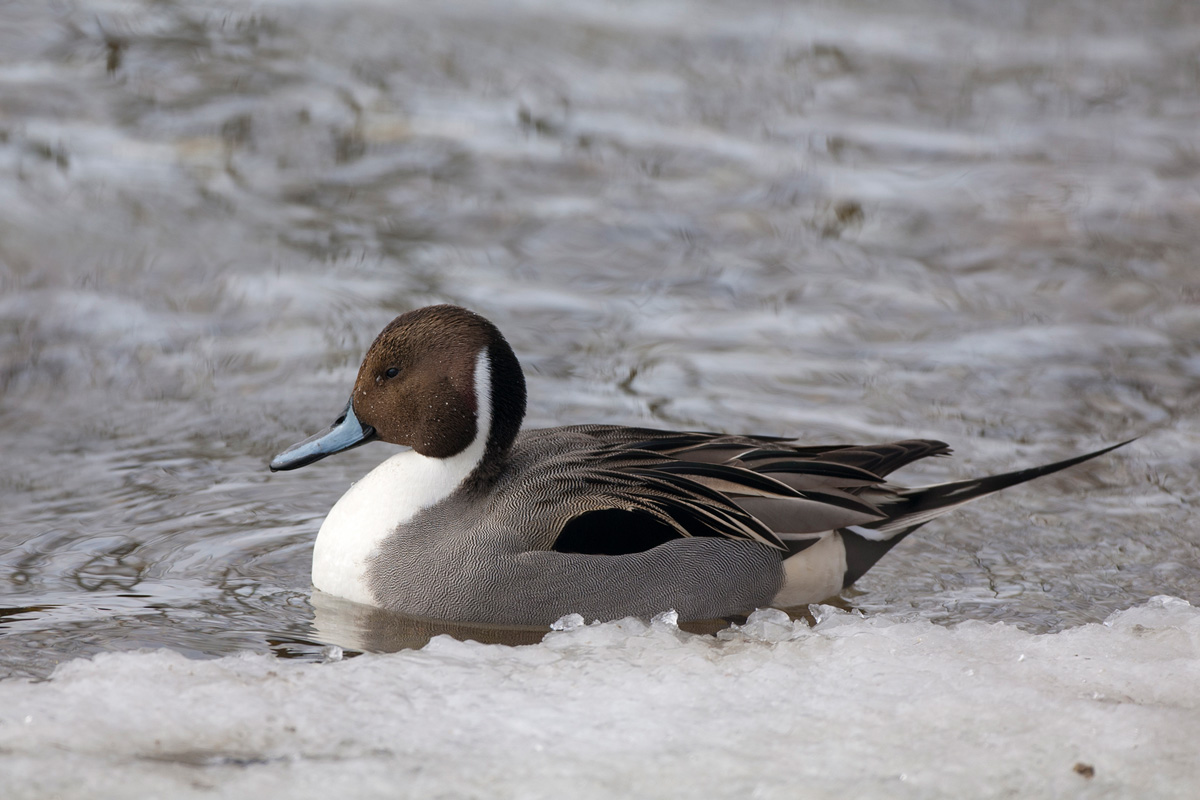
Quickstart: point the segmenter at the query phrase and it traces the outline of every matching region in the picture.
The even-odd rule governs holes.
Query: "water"
[[[379,647],[378,624],[309,595],[310,546],[321,518],[347,485],[388,454],[375,444],[292,474],[269,475],[269,456],[327,424],[342,406],[365,346],[396,313],[436,301],[468,305],[498,323],[523,361],[530,387],[530,426],[597,421],[794,435],[819,443],[931,436],[951,442],[957,456],[903,472],[912,484],[1015,468],[1139,435],[1140,441],[1095,463],[991,498],[922,530],[863,579],[841,604],[901,625],[1005,622],[995,637],[1067,633],[1164,594],[1200,603],[1200,535],[1197,530],[1200,370],[1200,139],[1200,9],[1188,2],[981,3],[917,0],[888,4],[611,2],[490,4],[81,2],[7,4],[0,12],[0,483],[0,675],[43,679],[62,663],[128,681],[170,654],[75,662],[79,657],[152,647],[204,658],[249,652],[318,662],[329,640]],[[384,639],[418,646],[436,631],[417,623]],[[478,656],[477,678],[491,671],[495,654]]]

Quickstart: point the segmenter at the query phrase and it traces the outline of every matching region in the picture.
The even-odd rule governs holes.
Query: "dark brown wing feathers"
[[[699,432],[665,432],[609,426],[582,426],[572,429],[598,443],[585,473],[594,500],[579,514],[618,509],[645,515],[647,548],[662,542],[666,525],[678,536],[717,536],[758,541],[781,550],[781,556],[796,553],[827,531],[843,530],[844,536],[870,542],[871,562],[913,530],[941,513],[978,497],[1085,461],[1122,445],[1117,445],[1052,464],[980,479],[909,489],[887,484],[884,479],[890,472],[923,458],[950,454],[948,444],[934,440],[908,440],[865,446],[858,445],[798,446],[778,437],[742,437]],[[621,535],[635,544],[639,536],[632,519]],[[862,495],[869,488],[870,501]]]

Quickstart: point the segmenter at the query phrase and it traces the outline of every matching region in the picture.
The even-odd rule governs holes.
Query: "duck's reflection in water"
[[[454,622],[413,617],[346,600],[314,589],[310,599],[314,611],[313,638],[321,643],[361,652],[387,653],[424,647],[433,637],[444,634],[460,640],[513,646],[539,643],[552,628],[544,626],[523,627]],[[742,618],[681,622],[678,628],[689,633],[713,634]]]

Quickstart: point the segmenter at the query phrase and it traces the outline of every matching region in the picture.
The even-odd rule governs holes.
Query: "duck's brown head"
[[[294,469],[376,439],[409,447],[428,458],[450,458],[462,452],[481,436],[486,437],[485,460],[501,458],[518,432],[525,408],[525,385],[518,361],[498,329],[484,318],[458,306],[438,305],[403,313],[384,328],[369,349],[360,368],[348,405],[330,429],[289,448],[271,460],[272,471]]]

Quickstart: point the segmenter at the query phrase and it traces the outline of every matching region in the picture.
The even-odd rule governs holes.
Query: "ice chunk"
[[[727,641],[743,638],[760,642],[781,642],[802,637],[809,632],[806,623],[792,620],[785,612],[777,609],[758,609],[749,616],[743,625],[733,625],[728,629],[718,633],[716,638]]]
[[[564,616],[552,623],[550,627],[555,631],[569,631],[586,625],[584,619],[579,613],[572,613]]]
[[[652,619],[652,624],[673,628],[678,628],[679,615],[673,608],[655,615]]]

